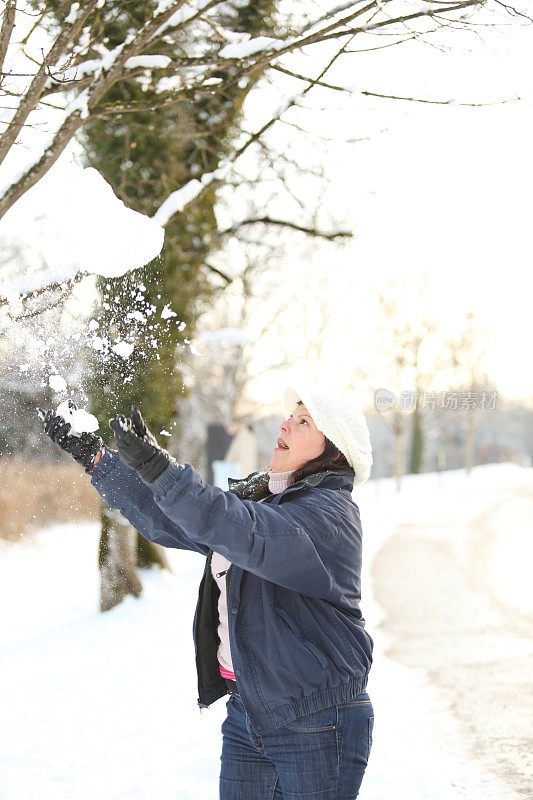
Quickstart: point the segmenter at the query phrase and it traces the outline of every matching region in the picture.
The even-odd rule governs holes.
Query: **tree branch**
[[[533,18],[523,12],[519,10],[515,7],[507,3],[503,2],[503,0],[494,0],[499,5],[508,13],[512,16],[521,17],[529,21],[529,22],[533,22]]]
[[[354,4],[352,0],[352,2],[345,3],[333,9],[329,10],[324,14],[305,25],[301,32],[303,33],[308,30],[313,28],[336,15],[351,8]],[[387,3],[390,0],[386,0]]]
[[[55,292],[59,290],[63,290],[59,299],[51,303],[47,303],[46,308],[13,316],[14,320],[26,319],[34,317],[45,311],[58,305],[64,298],[67,293],[71,291],[75,284],[82,280],[88,273],[80,273],[71,278],[60,282],[58,281],[22,294],[18,298],[21,304],[30,303],[35,300],[50,292]],[[8,298],[0,296],[0,307],[8,305],[12,301]]]
[[[299,224],[288,220],[277,219],[267,216],[252,218],[243,220],[219,232],[220,236],[234,235],[240,228],[260,223],[263,224],[289,228],[312,236],[330,241],[341,238],[352,238],[354,234],[350,231],[333,231],[331,232],[321,231],[316,228]]]
[[[140,54],[153,38],[155,34],[188,0],[179,0],[167,8],[164,12],[152,17],[135,33],[130,34],[126,41],[116,48],[116,53],[107,70],[98,69],[88,87],[75,99],[84,103],[83,114],[81,105],[74,109],[61,126],[40,159],[15,183],[11,185],[0,200],[0,219],[9,208],[44,175],[57,160],[71,139],[113,84],[123,77],[126,62],[129,58]],[[41,65],[11,124],[3,135],[0,146],[0,164],[14,142],[23,122],[37,104],[47,79],[47,64],[45,59]],[[49,63],[56,63],[65,45],[78,37],[84,23],[99,0],[87,0],[86,4],[81,4],[77,17],[73,25],[59,35],[47,58]],[[223,0],[210,0],[201,9],[201,14],[219,4]],[[176,29],[188,24],[200,14],[200,10],[174,27]]]
[[[175,58],[176,67],[201,62],[208,68],[205,74],[191,80],[191,84],[165,98],[154,97],[139,106],[135,103],[105,106],[101,104],[110,87],[125,77],[125,64],[128,58],[142,54],[145,49],[157,42],[157,33],[188,0],[178,0],[169,4],[165,11],[149,18],[137,31],[132,31],[123,42],[116,47],[73,102],[72,109],[41,157],[0,200],[0,217],[30,188],[46,173],[87,118],[170,106],[194,91],[202,91],[203,82],[219,72],[222,59]],[[227,78],[217,86],[216,92],[224,92],[245,76],[260,73],[269,67],[308,83],[303,92],[289,100],[270,121],[249,137],[230,159],[233,163],[315,85],[344,92],[344,88],[327,83],[322,79],[340,54],[347,53],[347,44],[342,47],[314,80],[274,63],[283,55],[297,49],[332,38],[347,37],[348,44],[359,33],[367,33],[419,18],[435,18],[439,15],[482,4],[486,0],[464,0],[460,2],[440,3],[439,8],[427,8],[408,15],[363,23],[358,27],[352,27],[355,20],[370,12],[370,21],[381,12],[389,0],[371,0],[363,5],[360,1],[339,5],[333,13],[337,14],[349,9],[350,13],[339,19],[323,16],[303,30],[312,31],[307,35],[297,35],[278,49],[262,51],[255,59],[233,59],[233,64],[241,60],[237,68],[227,69],[229,60],[224,60]],[[28,116],[41,100],[48,77],[49,66],[60,62],[65,55],[70,43],[78,41],[82,28],[98,4],[98,0],[81,0],[73,25],[65,25],[38,69],[11,122],[1,137],[0,148],[0,163],[9,151]],[[202,0],[189,16],[185,13],[171,29],[181,29],[220,4],[223,0]]]
[[[67,118],[56,134],[52,141],[46,149],[40,159],[31,166],[22,177],[8,188],[0,199],[0,220],[13,204],[38,182],[56,161],[69,143],[76,132],[82,125],[84,121],[79,110]],[[2,137],[7,136],[7,131]]]
[[[272,69],[281,73],[308,83],[312,82],[313,79],[282,67],[278,65],[272,65]],[[313,84],[315,85],[337,91],[348,93],[350,90],[345,87],[334,85],[318,80]]]
[[[207,269],[221,278],[225,281],[226,285],[228,285],[233,282],[234,278],[231,277],[217,268],[207,262],[204,261],[203,267],[204,265]]]
[[[335,62],[345,50],[352,38],[344,45],[343,45],[320,72],[316,79],[308,79],[308,85],[296,98],[291,98],[287,104],[279,110],[277,114],[266,123],[257,131],[250,135],[249,139],[234,153],[230,160],[230,163],[235,163],[241,155],[269,129],[290,108],[295,105],[300,98],[304,96],[315,86],[317,81],[320,81],[329,70]],[[211,180],[203,187],[199,193],[195,195],[195,199],[203,193],[208,187],[215,188],[220,182],[217,180]],[[167,201],[165,201],[155,215],[156,219],[158,213]],[[167,225],[171,217],[167,217],[164,224]]]
[[[42,91],[48,79],[47,65],[56,63],[71,41],[76,41],[81,33],[87,19],[97,6],[98,0],[81,1],[77,17],[72,25],[66,24],[58,35],[47,56],[43,60],[27,91],[24,95],[10,125],[4,133],[0,142],[0,164],[2,163],[21,130],[22,126],[39,101]]]
[[[408,22],[417,19],[438,17],[443,13],[442,9],[437,10],[429,9],[425,9],[411,14],[388,18],[356,28],[349,28],[345,31],[336,32],[322,37],[318,41],[324,41],[345,36],[354,36],[359,33],[370,33],[386,26],[390,26],[400,23],[404,25]],[[452,5],[445,8],[447,13],[474,6],[481,6],[485,4],[486,0],[463,0],[463,2]]]
[[[359,93],[365,96],[421,103],[426,104],[449,105],[469,107],[482,107],[498,105],[519,101],[522,99],[518,96],[495,101],[474,103],[476,102],[460,102],[453,99],[445,100],[435,100],[405,96],[388,95],[364,90],[360,90]]]
[[[16,13],[16,0],[5,0],[5,4],[0,32],[0,72],[3,68],[4,62],[14,26]]]

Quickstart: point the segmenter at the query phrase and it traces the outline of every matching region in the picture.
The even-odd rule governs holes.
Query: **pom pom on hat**
[[[288,417],[293,411],[300,400],[309,411],[317,427],[344,455],[355,473],[355,484],[362,484],[368,479],[373,461],[371,441],[366,419],[360,410],[353,404],[335,397],[330,397],[317,393],[308,387],[299,384],[288,387],[285,394],[285,410]]]

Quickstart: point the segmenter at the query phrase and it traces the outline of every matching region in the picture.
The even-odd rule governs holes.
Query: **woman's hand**
[[[65,421],[63,417],[57,415],[50,410],[45,413],[39,411],[39,415],[43,421],[46,434],[51,438],[53,442],[60,446],[64,451],[69,453],[76,461],[82,465],[87,473],[91,471],[94,465],[98,454],[103,446],[103,442],[101,438],[91,433],[83,433],[79,435],[70,435],[71,425]]]
[[[159,446],[155,438],[148,429],[138,408],[133,408],[131,418],[120,415],[110,420],[109,424],[114,433],[120,458],[128,466],[137,471],[142,480],[151,484],[164,471],[170,460],[169,454]]]

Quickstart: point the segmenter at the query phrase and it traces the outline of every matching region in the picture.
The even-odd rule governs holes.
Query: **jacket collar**
[[[352,492],[354,483],[354,475],[348,471],[337,471],[329,470],[322,472],[313,474],[289,486],[277,496],[285,495],[294,491],[301,490],[307,487],[313,488],[320,487],[331,489],[344,489]],[[254,491],[260,485],[267,489],[269,477],[268,472],[255,472],[241,480],[229,478],[228,481],[229,489],[243,499],[248,499],[253,497]]]
[[[313,474],[290,486],[285,491],[292,489],[298,489],[307,486],[314,488],[319,486],[323,488],[334,489],[344,489],[352,491],[354,483],[354,474],[348,471],[337,471],[329,470],[322,472]]]

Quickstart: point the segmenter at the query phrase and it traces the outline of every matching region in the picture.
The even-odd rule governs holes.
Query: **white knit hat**
[[[369,431],[365,417],[359,409],[353,404],[337,398],[325,396],[299,384],[288,388],[285,395],[285,410],[288,416],[293,412],[298,402],[302,401],[310,413],[317,427],[343,454],[354,471],[356,484],[362,484],[368,479],[373,461]]]

